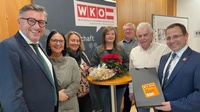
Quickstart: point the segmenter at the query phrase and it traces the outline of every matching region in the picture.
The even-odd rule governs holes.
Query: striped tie
[[[162,87],[164,88],[167,81],[168,81],[169,71],[171,64],[172,60],[175,58],[176,54],[177,53],[173,53],[170,60],[168,65],[167,66],[165,73]]]

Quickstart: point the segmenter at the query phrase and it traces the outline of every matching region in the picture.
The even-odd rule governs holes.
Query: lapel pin
[[[186,61],[187,59],[188,58],[183,58],[183,61]]]

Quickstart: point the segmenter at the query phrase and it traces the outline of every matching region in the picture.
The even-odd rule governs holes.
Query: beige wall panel
[[[159,14],[166,15],[167,13],[167,0],[146,0],[146,21],[150,23],[152,23],[152,14]]]
[[[130,22],[136,25],[141,21],[144,21],[145,19],[145,0],[117,0],[116,4],[117,8],[117,12],[118,16],[117,20],[118,26],[118,39],[119,41],[123,39],[124,38],[123,35],[123,25],[127,23],[128,22]]]
[[[18,16],[20,8],[26,4],[30,4],[31,2],[31,0],[5,0],[6,9],[8,17],[9,17],[7,23],[8,21],[9,35],[10,36],[16,33],[17,30],[19,30],[19,27],[17,23]]]
[[[123,38],[123,32],[122,28],[124,24],[128,21],[132,21],[132,12],[130,4],[132,4],[132,0],[117,0],[116,6],[117,8],[117,17],[118,33],[118,40],[122,40]]]
[[[119,41],[123,39],[123,35],[122,28],[125,23],[130,22],[134,23],[136,26],[141,22],[147,22],[151,23],[152,21],[152,14],[157,14],[175,16],[176,14],[176,1],[178,0],[116,0],[117,12],[118,16],[117,20],[118,26],[118,34],[119,38],[118,39]]]
[[[167,15],[172,16],[176,16],[176,12],[177,12],[176,8],[177,4],[177,0],[167,0]]]
[[[140,22],[145,21],[145,16],[146,18],[145,12],[146,6],[145,5],[145,1],[147,0],[131,0],[133,1],[132,5],[133,3],[132,10],[133,10],[132,17],[132,21],[131,22],[137,26]]]

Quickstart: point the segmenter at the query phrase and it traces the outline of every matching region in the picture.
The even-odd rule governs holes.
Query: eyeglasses
[[[124,29],[124,32],[130,31],[134,29],[132,28],[126,28],[128,29]]]
[[[38,25],[42,28],[46,26],[47,22],[43,20],[37,20],[33,18],[19,18],[22,19],[27,20],[27,22],[30,26],[34,26],[36,23],[37,21],[38,23]]]
[[[58,43],[59,42],[61,44],[65,43],[64,42],[64,40],[51,39],[52,42],[54,43]]]
[[[177,39],[182,36],[184,35],[182,34],[180,35],[175,35],[166,37],[165,39],[168,41],[172,39]]]

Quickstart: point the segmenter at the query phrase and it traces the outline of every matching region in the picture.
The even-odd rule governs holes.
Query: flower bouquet
[[[90,76],[91,76],[96,80],[106,80],[111,78],[120,77],[121,77],[128,73],[128,69],[122,65],[123,59],[122,61],[122,57],[117,54],[108,54],[104,56],[103,55],[101,59],[100,58],[100,63],[97,68],[93,68],[90,72]]]

